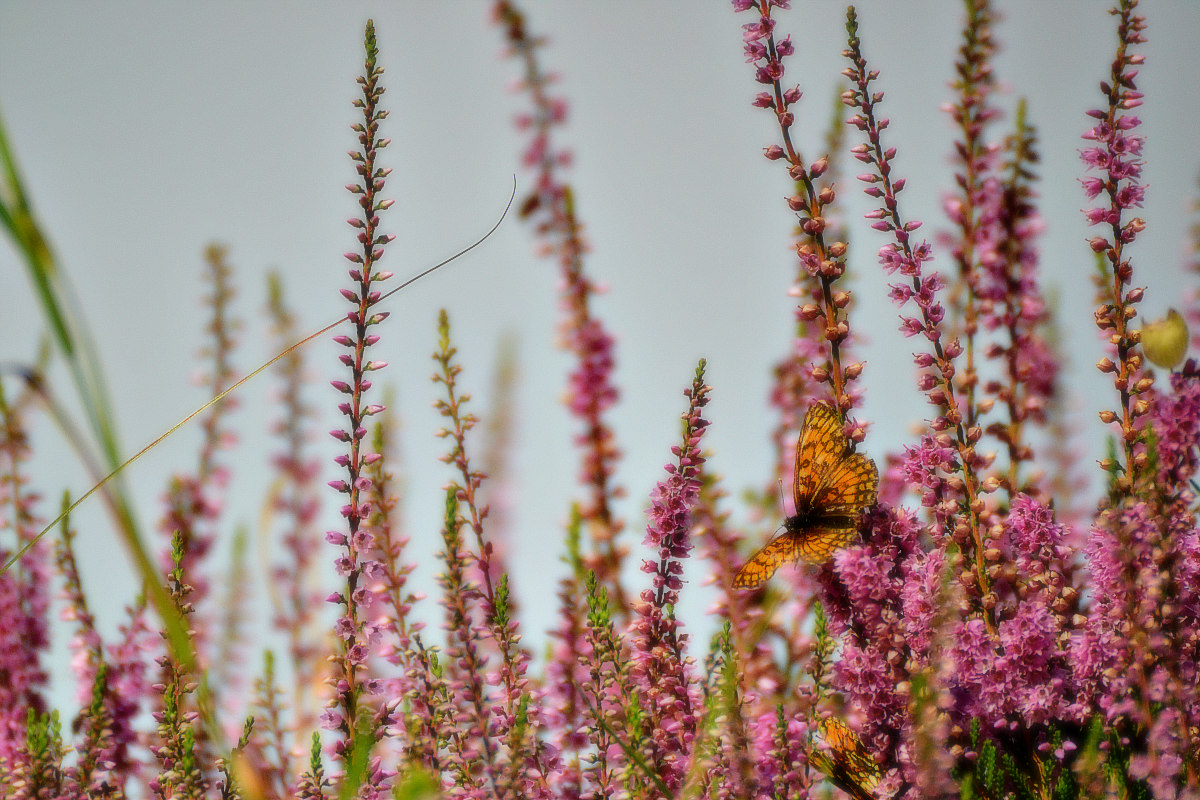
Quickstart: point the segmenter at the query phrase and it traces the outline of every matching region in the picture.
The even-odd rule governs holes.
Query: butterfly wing
[[[824,481],[813,491],[811,507],[818,517],[847,514],[856,517],[863,509],[875,505],[879,480],[877,467],[873,461],[858,453],[850,453],[833,465],[823,477]]]
[[[796,559],[815,564],[822,564],[830,560],[835,552],[849,543],[858,532],[856,518],[846,517],[830,524],[813,524],[794,534],[796,540]]]
[[[751,589],[756,588],[769,579],[782,564],[794,562],[801,556],[798,549],[799,537],[791,532],[786,532],[773,539],[755,553],[742,567],[733,580],[733,589]]]
[[[873,800],[875,790],[882,779],[879,767],[861,741],[846,724],[834,717],[820,723],[819,731],[829,749],[828,753],[821,749],[814,749],[810,754],[810,761],[836,785],[858,800]]]
[[[848,450],[848,441],[845,435],[842,422],[835,410],[829,405],[818,403],[810,407],[806,414],[798,442],[793,487],[796,515],[804,515],[815,506],[818,492],[829,484],[831,473]]]

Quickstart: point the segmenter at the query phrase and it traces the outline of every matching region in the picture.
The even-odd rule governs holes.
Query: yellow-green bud
[[[1188,329],[1182,316],[1175,309],[1170,309],[1166,316],[1145,325],[1141,331],[1141,344],[1144,355],[1155,365],[1168,369],[1178,366],[1186,354],[1189,341]]]

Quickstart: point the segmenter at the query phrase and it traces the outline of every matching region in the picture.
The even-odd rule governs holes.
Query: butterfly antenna
[[[237,389],[294,351],[316,338],[325,334],[347,320],[349,316],[343,315],[333,322],[295,343],[236,382],[196,409],[125,461],[120,464],[74,501],[38,533],[17,550],[0,568],[0,574],[4,573],[38,542],[44,536],[86,500],[121,472],[193,419],[207,410]],[[378,303],[472,251],[493,235],[503,222],[514,203],[517,185],[514,173],[512,190],[503,212],[492,227],[476,241],[451,256],[408,279],[379,298]]]

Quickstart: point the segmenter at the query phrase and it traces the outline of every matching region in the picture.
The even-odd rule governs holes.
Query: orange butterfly
[[[827,561],[835,551],[848,543],[857,534],[860,512],[876,503],[879,475],[875,463],[861,454],[851,451],[839,414],[827,404],[814,404],[806,414],[798,442],[793,486],[795,514],[786,519],[783,532],[755,553],[734,578],[733,589],[753,589],[768,580],[782,564],[800,560],[818,564]]]
[[[810,753],[810,763],[856,800],[872,800],[881,780],[881,770],[856,734],[843,722],[835,718],[830,718],[820,722],[819,731],[829,750],[829,754],[814,748]]]

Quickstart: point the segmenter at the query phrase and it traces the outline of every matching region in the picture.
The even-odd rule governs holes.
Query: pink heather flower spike
[[[797,193],[788,199],[789,207],[798,214],[798,240],[796,246],[800,269],[796,291],[811,301],[797,310],[798,328],[794,364],[781,367],[779,391],[803,390],[802,376],[828,384],[834,406],[844,413],[854,406],[857,396],[849,385],[862,374],[863,364],[847,358],[850,335],[848,308],[852,298],[848,291],[834,290],[834,282],[845,274],[847,243],[835,237],[828,218],[836,194],[832,179],[821,180],[830,167],[828,154],[808,165],[792,143],[790,130],[795,120],[793,106],[802,97],[798,87],[784,91],[785,58],[795,52],[790,37],[777,42],[774,35],[775,21],[771,16],[773,7],[787,7],[766,0],[756,3],[734,3],[736,11],[756,10],[760,19],[742,26],[746,60],[755,66],[755,80],[769,89],[758,95],[752,105],[773,112],[779,127],[781,144],[772,144],[763,154],[770,160],[785,160]],[[809,397],[791,397],[792,412],[802,416]],[[856,427],[851,430],[853,441],[861,441],[864,431]]]
[[[983,263],[993,259],[998,237],[997,221],[1001,182],[996,174],[998,146],[987,138],[988,125],[1000,114],[990,101],[994,83],[992,63],[996,48],[992,35],[992,11],[987,0],[967,4],[967,19],[955,67],[956,79],[952,84],[957,99],[946,108],[959,130],[954,159],[960,170],[955,174],[956,192],[943,200],[947,215],[957,231],[947,235],[948,248],[958,267],[958,281],[962,291],[950,293],[951,311],[964,338],[964,354],[959,367],[962,375],[960,403],[967,427],[980,425],[978,388],[979,378],[975,341],[981,333]]]
[[[669,476],[654,488],[644,544],[657,552],[657,560],[643,559],[642,571],[652,576],[650,588],[644,589],[635,604],[630,633],[632,639],[631,680],[646,710],[642,733],[645,740],[647,760],[658,767],[659,776],[669,791],[678,791],[684,778],[684,770],[695,732],[699,712],[691,661],[686,652],[687,635],[680,632],[682,626],[673,613],[682,583],[683,561],[691,552],[692,514],[699,497],[701,471],[705,458],[699,446],[708,422],[700,415],[707,402],[710,389],[703,381],[706,362],[701,358],[688,394],[689,407],[684,416],[683,446],[674,449],[678,460],[665,466]]]
[[[985,356],[1001,362],[1003,378],[984,382],[985,401],[999,404],[1005,418],[989,425],[986,432],[996,437],[1007,451],[1007,470],[1001,482],[1010,498],[1019,493],[1046,494],[1036,475],[1024,476],[1021,467],[1033,461],[1034,453],[1028,432],[1034,427],[1047,428],[1047,415],[1059,394],[1059,357],[1049,340],[1051,317],[1037,278],[1039,252],[1035,241],[1045,227],[1037,208],[1031,168],[1038,160],[1033,129],[1027,124],[1024,101],[1018,103],[1015,132],[1006,141],[1009,158],[1002,185],[996,224],[999,231],[997,244],[983,261],[979,284],[981,318],[986,328],[1003,334],[986,349]]]
[[[441,459],[454,466],[458,474],[458,481],[453,484],[459,499],[465,506],[469,515],[467,522],[474,534],[476,549],[472,557],[482,579],[483,601],[490,606],[494,601],[493,579],[498,576],[491,563],[491,547],[485,542],[484,525],[490,509],[476,501],[485,476],[481,471],[471,469],[467,448],[467,434],[476,424],[478,418],[464,409],[469,398],[458,390],[456,379],[462,368],[453,361],[457,350],[451,345],[449,318],[444,308],[438,314],[438,350],[433,357],[440,369],[432,377],[433,382],[443,385],[447,399],[438,399],[434,405],[440,414],[449,420],[450,428],[444,428],[436,435],[451,441],[450,452]]]
[[[448,316],[443,308],[438,319],[439,345],[434,357],[440,368],[432,379],[444,387],[447,399],[435,401],[435,406],[451,425],[438,434],[451,442],[450,452],[441,459],[457,468],[458,480],[447,487],[448,504],[444,535],[447,571],[442,581],[450,642],[447,649],[448,687],[457,704],[460,727],[479,733],[487,776],[494,792],[525,797],[549,796],[551,792],[547,781],[557,767],[553,754],[537,740],[541,717],[538,707],[529,705],[531,687],[524,675],[532,656],[520,644],[519,626],[512,617],[507,575],[498,571],[493,559],[492,543],[484,531],[490,508],[477,502],[485,475],[471,468],[466,436],[478,420],[464,409],[469,396],[460,393],[456,378],[463,369],[455,362]],[[504,763],[537,763],[539,778],[498,768]],[[459,526],[466,523],[474,533],[475,552],[459,548]],[[491,696],[480,682],[481,676],[499,690]],[[490,645],[494,658],[477,650],[476,642]],[[472,583],[463,572],[469,565],[480,583]],[[460,518],[458,509],[465,507],[467,516]],[[523,703],[525,719],[519,722]]]
[[[174,476],[169,482],[166,495],[167,509],[158,526],[169,542],[162,552],[161,563],[164,571],[171,569],[171,538],[177,531],[182,535],[183,559],[182,568],[194,593],[191,601],[199,614],[194,643],[201,662],[219,671],[208,634],[209,598],[211,585],[209,555],[216,540],[216,530],[226,486],[230,477],[229,468],[218,462],[218,453],[236,444],[236,436],[224,427],[228,414],[238,406],[236,398],[225,397],[211,407],[201,420],[204,437],[199,460],[194,473]],[[211,373],[203,377],[209,396],[216,397],[239,379],[230,356],[237,341],[235,334],[241,323],[229,315],[229,308],[234,293],[231,283],[232,271],[226,260],[227,249],[212,243],[205,249],[206,277],[212,282],[212,293],[206,298],[212,313],[206,328],[213,341],[201,351],[201,356],[212,359]],[[214,685],[221,686],[224,682],[218,678]]]
[[[843,102],[858,112],[846,122],[866,134],[867,141],[850,149],[857,159],[873,170],[858,177],[869,186],[863,191],[883,205],[866,215],[877,229],[890,234],[894,240],[879,250],[879,261],[886,274],[903,276],[909,281],[891,284],[893,301],[902,308],[912,301],[917,307],[920,317],[901,319],[901,331],[907,336],[922,336],[930,345],[931,351],[914,355],[918,367],[929,370],[922,373],[920,385],[940,414],[930,423],[939,446],[952,446],[957,454],[955,488],[967,510],[948,531],[954,543],[965,551],[973,568],[971,577],[962,579],[991,637],[996,635],[996,622],[990,609],[990,581],[984,561],[985,541],[983,493],[988,490],[979,473],[988,463],[975,447],[982,435],[982,428],[969,422],[961,408],[957,364],[963,348],[957,339],[943,343],[945,310],[938,297],[945,284],[937,271],[926,276],[923,264],[931,258],[931,248],[924,240],[913,243],[911,234],[922,225],[918,222],[904,222],[899,212],[897,197],[904,185],[893,177],[894,148],[884,148],[881,136],[888,120],[876,118],[876,107],[884,95],[870,86],[879,73],[869,69],[859,41],[857,17],[852,6],[847,13],[848,48],[843,53],[852,65],[843,73],[855,87],[843,93]]]
[[[1092,251],[1102,255],[1108,267],[1109,286],[1103,288],[1095,323],[1115,350],[1116,362],[1104,357],[1098,364],[1101,372],[1110,373],[1120,397],[1120,409],[1100,411],[1101,420],[1107,424],[1119,424],[1124,460],[1119,463],[1106,458],[1101,467],[1115,475],[1117,491],[1128,496],[1139,478],[1143,478],[1148,461],[1139,418],[1146,414],[1150,405],[1140,396],[1153,387],[1153,376],[1142,371],[1142,355],[1135,349],[1140,339],[1130,324],[1144,290],[1131,286],[1133,271],[1124,249],[1147,224],[1139,217],[1126,217],[1126,211],[1142,205],[1145,189],[1140,182],[1144,137],[1133,132],[1142,124],[1137,116],[1124,113],[1141,105],[1142,95],[1135,89],[1135,77],[1145,57],[1132,54],[1129,49],[1144,42],[1145,19],[1134,14],[1137,0],[1122,0],[1113,13],[1119,17],[1117,54],[1112,64],[1110,80],[1100,84],[1108,106],[1087,112],[1097,123],[1083,135],[1083,140],[1096,143],[1080,151],[1085,168],[1101,173],[1081,181],[1089,201],[1103,194],[1107,204],[1084,211],[1089,225],[1107,228],[1090,241]]]
[[[209,767],[214,761],[213,742],[200,734],[198,700],[194,697],[199,683],[186,664],[180,662],[172,651],[168,650],[155,659],[159,672],[159,681],[151,687],[157,695],[158,704],[153,716],[157,726],[148,748],[160,767],[149,783],[149,789],[157,795],[166,797],[181,796],[204,797],[213,787],[213,777]],[[193,590],[186,580],[183,565],[185,554],[184,535],[178,531],[173,537],[171,552],[173,566],[167,576],[167,590],[181,617],[189,623],[195,609],[190,600]]]
[[[364,450],[365,420],[371,407],[363,398],[370,385],[365,373],[383,368],[387,363],[367,359],[367,349],[378,342],[378,335],[368,332],[377,318],[371,310],[383,295],[374,287],[380,280],[374,268],[391,236],[378,233],[379,213],[390,205],[381,195],[389,170],[376,165],[379,151],[389,143],[378,136],[379,126],[388,113],[379,106],[384,89],[379,82],[384,70],[377,65],[377,49],[373,22],[368,20],[365,33],[366,58],[363,73],[358,80],[363,96],[353,104],[362,111],[363,120],[351,127],[358,134],[359,149],[350,154],[360,181],[350,188],[362,211],[358,237],[362,251],[346,254],[347,261],[360,265],[354,290],[340,290],[351,304],[354,334],[340,359],[350,369],[350,400],[340,407],[347,419],[346,430],[333,432],[348,446],[344,487],[339,490],[347,499],[340,512],[347,521],[343,549],[334,564],[346,583],[345,593],[336,599],[340,615],[334,627],[339,649],[328,682],[334,692],[324,714],[325,726],[338,734],[332,751],[347,769],[359,736],[368,735],[376,742],[387,730],[387,706],[376,707],[372,698],[380,684],[370,677],[368,658],[371,645],[381,634],[381,621],[370,613],[380,599],[376,596],[383,587],[372,577],[387,573],[375,557],[378,553],[374,533],[367,524],[372,513],[368,484],[363,483],[366,455]],[[380,788],[390,779],[389,772],[372,767],[357,777],[370,787]]]

